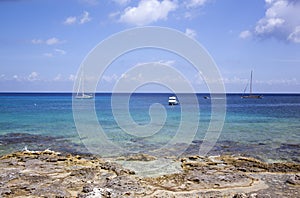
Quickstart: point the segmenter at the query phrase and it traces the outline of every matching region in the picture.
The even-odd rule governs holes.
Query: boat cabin
[[[176,97],[177,96],[170,96],[168,101],[169,105],[178,105],[179,103]]]

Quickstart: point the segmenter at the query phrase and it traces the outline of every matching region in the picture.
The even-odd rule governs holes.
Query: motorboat
[[[178,105],[179,103],[176,97],[177,96],[170,96],[168,101],[169,105]]]

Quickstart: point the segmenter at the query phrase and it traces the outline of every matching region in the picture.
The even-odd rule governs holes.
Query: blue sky
[[[6,92],[49,91],[53,92],[66,91],[72,91],[75,77],[81,63],[87,54],[100,42],[111,35],[130,28],[145,26],[158,26],[172,28],[182,32],[198,41],[208,51],[215,61],[221,73],[227,92],[242,92],[247,83],[251,70],[254,70],[254,92],[290,92],[299,93],[300,89],[300,1],[290,0],[194,0],[180,1],[172,0],[77,0],[2,0],[0,6],[0,92]],[[198,92],[207,92],[205,84],[195,69],[185,61],[171,53],[147,49],[123,55],[109,67],[98,86],[98,91],[111,91],[113,86],[126,70],[137,64],[149,62],[159,62],[171,65],[182,72]]]

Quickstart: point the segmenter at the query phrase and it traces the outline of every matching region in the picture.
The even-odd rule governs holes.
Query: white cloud
[[[43,55],[47,57],[51,58],[57,55],[65,55],[66,53],[66,51],[61,49],[56,49],[58,48],[55,49],[51,52],[44,53]]]
[[[62,43],[65,41],[62,41],[55,37],[50,38],[45,40],[39,39],[32,39],[31,42],[33,44],[42,44],[53,45]]]
[[[61,49],[54,49],[55,52],[61,55],[65,55],[66,53],[66,51]]]
[[[52,45],[57,44],[61,42],[60,40],[54,37],[52,38],[50,38],[45,41],[46,44],[48,45]]]
[[[265,0],[267,8],[265,12],[265,16],[257,22],[253,32],[256,36],[265,37],[269,37],[271,36],[283,40],[287,40],[292,42],[299,43],[299,32],[300,30],[296,27],[300,27],[300,1],[290,0]]]
[[[62,75],[61,74],[57,74],[57,76],[52,80],[57,81],[63,80],[62,79]]]
[[[63,23],[63,24],[67,25],[78,24],[84,24],[92,20],[92,18],[90,16],[89,12],[85,11],[83,11],[83,13],[79,16],[70,16],[65,19]]]
[[[248,30],[244,30],[246,31],[242,31],[239,35],[240,38],[244,39],[248,38],[252,36],[252,33]]]
[[[207,0],[190,0],[186,5],[187,8],[193,8],[197,7],[202,6],[209,1]]]
[[[273,1],[271,0],[265,0],[266,3],[271,3]]]
[[[91,19],[89,15],[89,12],[85,11],[84,11],[80,19],[80,22],[78,23],[82,24],[86,23],[90,21],[91,21]]]
[[[245,79],[234,76],[233,78],[222,78],[222,81],[226,84],[244,84],[246,85],[248,83],[249,79]]]
[[[113,82],[117,80],[118,78],[119,77],[115,74],[114,74],[110,76],[106,75],[103,76],[102,79],[107,82]]]
[[[295,30],[288,36],[288,40],[289,40],[295,43],[300,43],[300,26],[295,27]]]
[[[43,40],[39,39],[33,39],[30,41],[34,44],[42,44],[43,42]]]
[[[68,78],[69,81],[75,81],[76,77],[75,75],[71,74],[70,74]]]
[[[127,78],[129,77],[128,74],[124,73],[123,73],[120,78],[128,79]]]
[[[155,22],[159,20],[166,20],[168,16],[169,12],[176,10],[178,6],[176,2],[175,1],[165,0],[161,1],[155,0],[141,0],[138,5],[137,7],[127,7],[122,15],[121,14],[120,21],[122,22],[140,26],[149,24],[153,22]]]
[[[28,75],[27,80],[31,81],[35,81],[39,79],[38,78],[39,74],[36,72],[32,72],[32,73]]]
[[[128,71],[120,75],[122,76],[116,80],[120,80],[125,83],[121,85],[126,90],[126,83],[138,82],[139,83],[147,81],[162,83],[162,84],[167,82],[178,85],[180,88],[182,85],[182,81],[185,80],[184,77],[179,74],[175,75],[169,68],[173,66],[175,62],[174,60],[158,60],[160,61],[150,62],[142,62],[136,63],[133,67],[134,69]],[[160,65],[166,65],[169,67],[162,66]]]
[[[263,34],[272,32],[272,31],[278,27],[282,26],[284,24],[285,20],[281,18],[264,18],[260,20],[259,20],[255,28],[256,33],[259,34]]]
[[[21,80],[18,75],[13,75],[13,79],[19,81]]]
[[[66,18],[64,22],[64,24],[68,25],[75,24],[77,20],[77,17],[73,16],[69,16],[71,17]]]
[[[260,80],[256,80],[255,83],[260,84],[275,85],[299,85],[300,83],[296,78],[291,78],[293,79],[279,79],[263,80],[265,81]]]
[[[76,80],[76,76],[72,74],[68,75],[70,76],[63,75],[60,73],[59,73],[51,80],[56,82],[60,81],[58,82],[63,82],[72,81],[72,82]]]
[[[210,0],[189,0],[187,1],[183,1],[183,3],[181,5],[185,10],[183,17],[190,20],[199,16],[200,15],[204,14],[196,8],[203,7],[208,3],[212,1]]]
[[[191,29],[187,28],[185,32],[185,35],[191,38],[194,38],[195,39],[197,35],[196,31]]]

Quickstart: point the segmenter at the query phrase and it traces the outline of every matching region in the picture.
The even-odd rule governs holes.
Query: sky
[[[155,26],[171,28],[181,32],[200,43],[207,51],[215,62],[220,72],[227,93],[242,93],[249,79],[251,70],[253,70],[253,91],[261,93],[300,93],[300,1],[294,0],[191,0],[184,1],[174,0],[47,0],[0,0],[0,92],[71,92],[81,63],[91,50],[102,41],[117,33],[131,28],[147,26]],[[97,92],[111,92],[116,82],[131,68],[137,65],[150,62],[167,64],[181,72],[190,81],[196,92],[208,92],[206,85],[198,71],[190,63],[174,53],[157,49],[140,49],[123,55],[114,61],[105,72],[98,85]],[[145,85],[140,91],[158,92],[165,91],[159,86]]]

